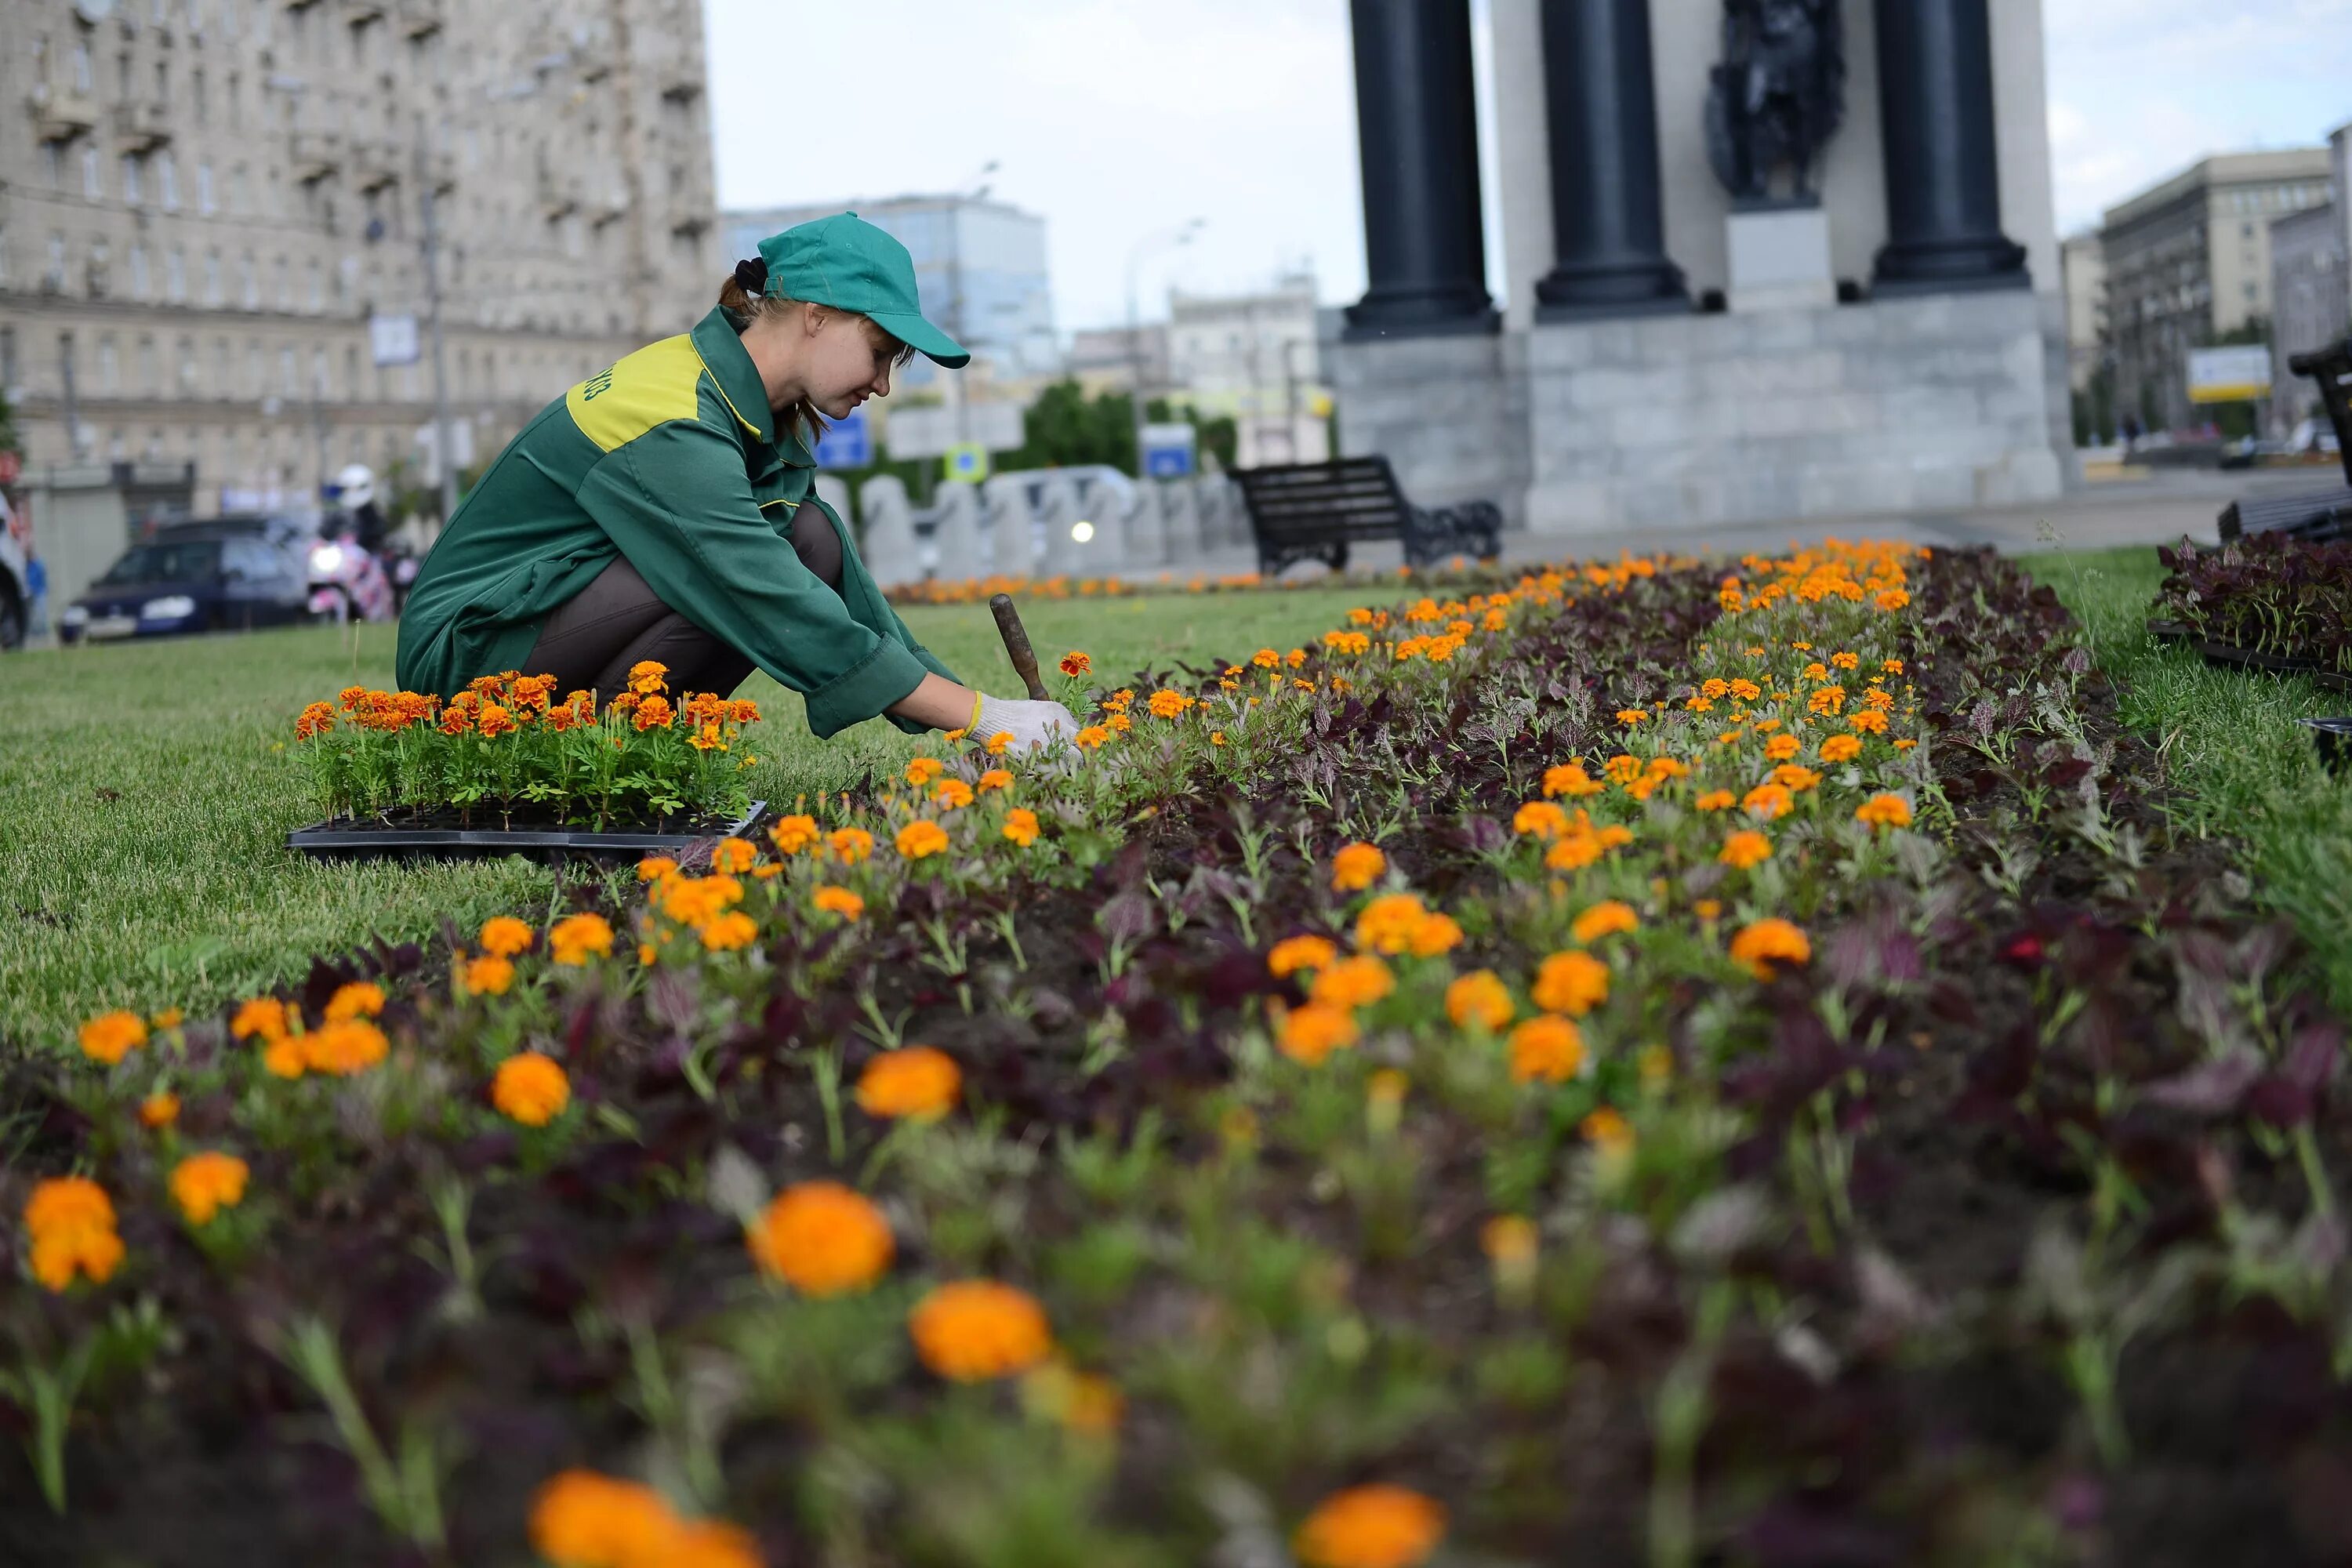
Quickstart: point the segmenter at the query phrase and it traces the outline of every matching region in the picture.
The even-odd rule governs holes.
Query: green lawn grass
[[[65,1041],[79,1018],[111,1006],[205,1008],[306,969],[312,954],[342,952],[375,935],[395,941],[431,935],[445,914],[467,928],[495,912],[544,908],[554,891],[552,873],[525,861],[318,863],[286,850],[285,834],[323,815],[290,748],[291,721],[303,704],[352,683],[393,683],[393,630],[367,626],[353,639],[329,628],[15,654],[0,663],[0,1046]],[[1262,645],[1295,646],[1339,623],[1347,607],[1383,594],[1361,585],[1258,593],[1027,602],[1023,615],[1044,660],[1083,647],[1108,679],[1167,658],[1243,658]],[[912,754],[919,742],[877,721],[820,742],[807,732],[800,700],[758,675],[745,689],[767,715],[750,733],[754,794],[786,807],[800,795],[837,788]],[[906,616],[916,636],[966,678],[998,694],[1020,694],[988,609],[976,605],[916,607]]]
[[[2297,718],[2352,713],[2352,697],[2316,687],[2310,680],[2212,668],[2186,647],[2155,642],[2144,631],[2148,609],[2164,573],[2152,547],[2025,556],[2027,570],[2053,587],[2086,627],[2095,657],[2122,685],[2122,718],[2155,741],[2174,797],[2173,820],[2183,832],[2237,838],[2258,898],[2292,921],[2312,950],[2314,967],[2338,1014],[2352,1014],[2352,781],[2328,778],[2309,739],[2293,721]]]

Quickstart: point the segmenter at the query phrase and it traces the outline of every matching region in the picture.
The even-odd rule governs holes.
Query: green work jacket
[[[425,560],[402,616],[396,672],[403,689],[450,698],[474,678],[523,666],[549,613],[584,589],[617,556],[625,556],[665,603],[805,698],[809,726],[821,738],[880,713],[912,692],[928,671],[956,677],[917,642],[878,591],[842,520],[813,494],[814,461],[793,432],[779,432],[755,366],[721,311],[714,310],[689,332],[637,350],[549,405],[507,446],[457,510]],[[817,505],[842,538],[844,575],[838,595],[803,565],[787,532],[800,506]],[[894,718],[909,733],[926,726]]]

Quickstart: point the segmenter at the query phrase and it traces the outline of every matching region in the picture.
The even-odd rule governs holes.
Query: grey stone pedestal
[[[1489,499],[1502,507],[1507,529],[1521,526],[1528,473],[1527,381],[1522,334],[1495,333],[1343,342],[1328,347],[1339,408],[1342,453],[1347,456],[1387,455],[1410,501],[1424,507]]]

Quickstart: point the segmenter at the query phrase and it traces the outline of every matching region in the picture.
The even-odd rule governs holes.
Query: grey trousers
[[[709,691],[729,696],[752,672],[752,659],[665,604],[625,556],[610,564],[583,591],[551,612],[523,668],[523,674],[553,674],[559,693],[590,688],[603,700],[625,689],[630,667],[649,658],[667,666],[669,689],[677,694]],[[839,539],[823,513],[809,506],[795,516],[790,538],[804,566],[839,593],[844,564]]]

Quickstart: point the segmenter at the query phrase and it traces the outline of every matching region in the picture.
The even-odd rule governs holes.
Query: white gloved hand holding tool
[[[1013,737],[1009,748],[1019,750],[1045,746],[1074,735],[1078,728],[1075,719],[1064,705],[1051,700],[1003,700],[980,694],[970,731],[971,737],[984,743],[997,733],[1009,732]]]

